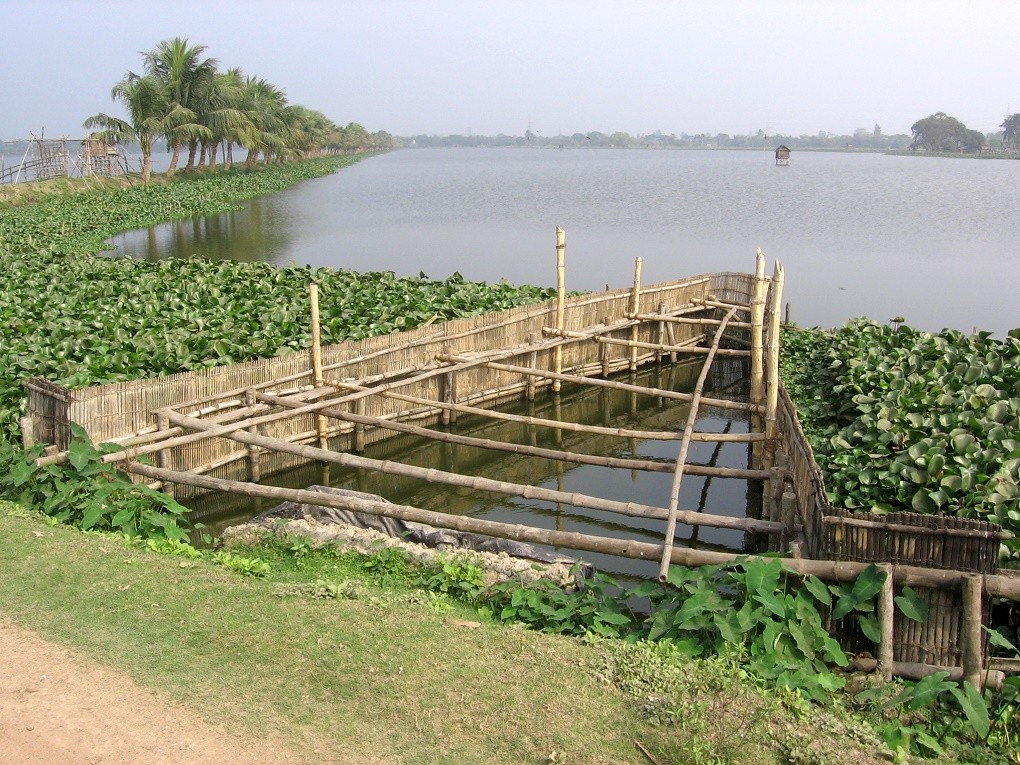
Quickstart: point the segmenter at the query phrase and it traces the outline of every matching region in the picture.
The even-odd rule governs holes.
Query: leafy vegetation
[[[162,138],[173,151],[167,176],[174,175],[185,143],[189,149],[186,170],[215,168],[219,146],[225,146],[225,166],[230,169],[234,144],[247,149],[246,167],[253,167],[261,154],[265,163],[316,156],[323,153],[354,152],[392,148],[396,144],[383,130],[373,136],[355,122],[340,128],[319,111],[288,103],[284,91],[261,77],[247,76],[237,66],[220,73],[217,59],[203,58],[207,46],[190,44],[186,38],[177,37],[160,42],[155,48],[143,54],[144,74],[129,71],[112,88],[112,97],[126,109],[127,119],[101,112],[85,120],[84,127],[99,130],[92,136],[112,144],[138,142],[142,153],[142,180],[147,184],[151,174],[151,157],[155,143]]]
[[[952,330],[932,334],[857,320],[834,332],[802,331],[786,332],[782,368],[783,382],[793,398],[825,478],[830,501],[839,506],[881,513],[903,510],[981,519],[999,524],[1015,536],[1005,543],[1009,556],[1020,560],[1020,332],[1015,330],[1001,341],[984,332],[968,335]]]
[[[532,287],[467,282],[457,274],[444,280],[396,277],[390,272],[369,273],[293,266],[282,268],[267,264],[178,260],[151,263],[130,259],[95,257],[105,239],[121,230],[151,225],[165,219],[213,213],[233,208],[239,200],[271,192],[351,163],[354,157],[334,157],[246,172],[238,171],[197,178],[182,178],[172,183],[49,198],[37,205],[4,210],[0,218],[0,439],[13,440],[23,404],[22,381],[36,375],[74,387],[148,377],[291,352],[311,345],[307,285],[312,279],[319,283],[323,343],[357,339],[412,328],[425,322],[488,312],[549,299],[554,291]]]

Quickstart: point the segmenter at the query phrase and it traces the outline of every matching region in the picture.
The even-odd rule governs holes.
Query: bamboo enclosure
[[[83,426],[95,442],[114,442],[125,448],[103,458],[183,499],[214,490],[380,513],[442,527],[655,561],[664,580],[670,564],[707,565],[735,557],[675,546],[678,525],[733,529],[808,556],[787,561],[793,571],[809,571],[828,581],[846,581],[874,561],[890,574],[879,600],[880,641],[876,666],[884,676],[922,671],[915,667],[955,666],[963,677],[980,680],[983,665],[982,614],[989,596],[1020,598],[1020,580],[995,575],[999,528],[968,521],[891,516],[878,520],[840,511],[828,505],[821,474],[779,377],[781,309],[785,276],[781,262],[767,278],[764,254],[757,250],[754,274],[720,273],[642,286],[642,258],[636,258],[632,288],[567,298],[565,232],[556,228],[556,299],[547,303],[424,326],[394,335],[321,347],[318,285],[309,285],[310,351],[150,380],[70,390],[43,380],[28,381],[29,415],[22,421],[23,440],[55,445],[42,464],[64,461],[72,421]],[[400,506],[259,485],[263,476],[309,461],[665,523],[660,544],[525,527]],[[368,458],[360,454],[369,444],[402,433],[440,443],[538,457],[557,465],[582,465],[673,474],[670,492],[661,504],[622,502],[585,494]],[[687,410],[682,431],[603,426],[499,411],[494,405],[514,400],[533,401],[543,388],[556,398],[566,385],[575,390],[612,390],[656,398]],[[684,475],[763,484],[762,518],[702,512],[678,506]],[[664,461],[581,453],[559,446],[563,432],[617,440],[677,441],[676,459]],[[473,437],[448,431],[460,414],[557,433],[555,448]],[[701,365],[691,394],[609,378],[614,373],[663,362]],[[749,396],[736,398],[704,390],[715,358],[748,359]],[[746,468],[716,467],[688,460],[691,443],[747,443],[754,463]],[[916,586],[938,617],[938,623],[922,625],[894,617],[895,587]],[[708,407],[749,418],[749,433],[698,432],[699,412]],[[138,457],[155,454],[155,466],[139,464]]]

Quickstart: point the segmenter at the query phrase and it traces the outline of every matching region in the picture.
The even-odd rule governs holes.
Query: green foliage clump
[[[186,535],[186,509],[171,498],[142,484],[133,484],[128,475],[103,461],[104,455],[116,449],[110,448],[96,449],[80,426],[73,424],[67,463],[38,466],[35,460],[44,454],[41,445],[25,451],[13,444],[0,442],[0,497],[40,511],[55,521],[75,526],[83,530],[112,531],[143,539],[183,541]]]
[[[96,256],[106,238],[124,230],[152,225],[161,221],[234,209],[237,201],[272,192],[352,162],[348,156],[272,166],[253,172],[222,173],[165,184],[52,198],[37,205],[0,211],[0,440],[15,440],[24,405],[23,380],[37,376],[72,387],[155,377],[258,358],[269,358],[311,346],[308,283],[319,283],[322,341],[327,344],[381,335],[416,327],[428,322],[486,313],[550,299],[555,291],[536,287],[468,282],[458,274],[442,280],[425,277],[398,278],[391,272],[362,273],[346,270],[190,259],[155,262]]]
[[[1005,340],[996,340],[986,331],[967,336],[952,329],[933,334],[857,320],[834,332],[808,331],[786,333],[781,372],[824,474],[829,498],[834,505],[880,513],[903,511],[943,514],[992,521],[1015,534],[1006,544],[1012,557],[1020,557],[1020,331],[1014,330]]]

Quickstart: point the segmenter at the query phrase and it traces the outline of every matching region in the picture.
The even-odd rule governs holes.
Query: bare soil
[[[301,762],[301,758],[270,740],[240,736],[203,719],[183,707],[138,685],[130,678],[102,666],[0,618],[0,761],[13,765],[203,765]]]

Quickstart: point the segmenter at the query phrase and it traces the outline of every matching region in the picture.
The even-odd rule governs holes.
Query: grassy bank
[[[444,595],[409,586],[403,573],[380,564],[368,569],[355,556],[313,552],[299,544],[265,551],[273,571],[263,578],[245,578],[203,560],[161,556],[108,536],[99,537],[44,523],[14,506],[0,502],[0,613],[50,639],[80,648],[87,656],[127,672],[143,685],[162,690],[197,712],[251,731],[275,729],[311,762],[488,763],[648,763],[636,740],[662,763],[770,763],[881,762],[883,749],[868,728],[840,713],[821,710],[748,682],[736,662],[717,659],[697,663],[645,647],[583,641],[499,625]]]

